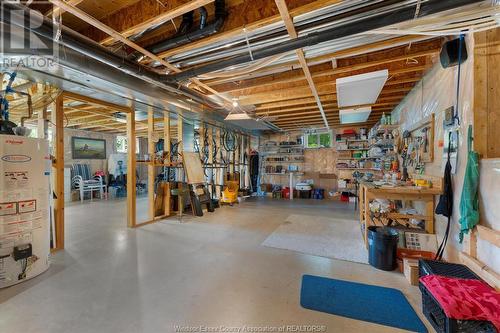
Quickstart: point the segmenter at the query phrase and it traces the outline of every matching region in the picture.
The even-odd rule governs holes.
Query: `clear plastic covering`
[[[438,62],[405,98],[401,104],[393,111],[392,116],[401,126],[401,131],[408,129],[423,119],[434,113],[435,119],[434,162],[426,164],[425,174],[435,176],[443,176],[443,158],[445,158],[443,145],[445,132],[443,123],[444,117],[444,110],[452,106],[456,106],[458,67],[443,69]],[[459,135],[457,169],[456,173],[453,177],[454,199],[454,210],[452,218],[452,229],[446,255],[449,260],[457,260],[458,251],[463,250],[458,241],[459,225],[459,206],[467,160],[467,129],[469,124],[473,124],[474,57],[474,41],[472,37],[466,37],[465,41],[468,49],[468,60],[462,64],[460,76],[460,96],[458,112],[460,123],[457,127]],[[439,241],[444,234],[446,226],[446,218],[436,214],[436,230]],[[489,253],[483,252],[484,262],[493,261],[491,255],[491,249],[487,249]],[[480,244],[479,249],[486,248]]]

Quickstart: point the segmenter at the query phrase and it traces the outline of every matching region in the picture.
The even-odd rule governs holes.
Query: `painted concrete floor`
[[[19,285],[0,291],[0,333],[117,332],[176,332],[176,326],[233,327],[276,327],[284,325],[324,325],[327,332],[401,332],[392,328],[308,310],[300,307],[299,298],[301,278],[304,273],[390,287],[402,290],[421,317],[419,292],[417,287],[410,286],[401,274],[379,271],[368,265],[324,258],[261,246],[262,242],[291,214],[301,214],[355,218],[353,207],[337,202],[302,200],[290,201],[253,199],[232,207],[224,207],[201,218],[186,217],[181,225],[175,218],[133,230],[125,228],[125,201],[99,201],[72,205],[66,209],[66,250],[54,254],[50,270],[36,278]]]

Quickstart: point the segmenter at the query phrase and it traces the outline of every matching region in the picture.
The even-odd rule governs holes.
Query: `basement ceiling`
[[[336,83],[337,79],[383,70],[388,71],[388,78],[375,101],[370,99],[371,113],[364,125],[369,126],[375,123],[383,112],[391,112],[437,60],[437,55],[446,36],[479,27],[491,28],[499,24],[495,18],[499,7],[488,0],[464,7],[418,19],[305,47],[301,49],[303,60],[298,52],[292,51],[206,73],[178,83],[203,95],[208,104],[194,107],[196,113],[212,112],[227,113],[232,110],[232,101],[236,101],[255,118],[269,119],[274,125],[284,130],[328,126],[332,127],[341,126]],[[223,25],[216,33],[151,55],[139,58],[144,70],[155,71],[165,77],[242,55],[250,55],[254,52],[267,49],[279,43],[288,43],[299,37],[366,18],[375,13],[388,13],[399,8],[407,8],[418,17],[418,1],[343,0],[225,0],[224,5],[226,13]],[[62,24],[107,47],[108,51],[125,58],[138,53],[140,47],[147,48],[154,43],[175,37],[181,25],[183,13],[194,10],[192,32],[196,31],[200,20],[199,7],[206,7],[208,24],[215,19],[215,0],[197,0],[191,1],[167,0],[67,0],[70,7],[62,16]],[[127,45],[117,39],[116,34],[129,39]],[[117,32],[112,39],[105,30],[110,28]],[[142,100],[157,100],[152,96],[141,96]],[[75,17],[76,10],[81,11],[80,18]],[[128,95],[135,100],[135,91]],[[40,73],[31,77],[39,80]],[[192,103],[185,97],[183,103]],[[100,24],[91,23],[92,18]],[[89,18],[82,19],[81,13]],[[113,90],[106,94],[115,95]],[[214,107],[215,101],[220,107]]]

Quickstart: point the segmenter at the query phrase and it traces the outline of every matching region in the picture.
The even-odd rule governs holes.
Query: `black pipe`
[[[261,49],[252,51],[252,56],[245,54],[184,71],[180,73],[167,76],[163,78],[163,82],[181,82],[187,79],[233,66],[252,61],[261,59],[329,41],[358,34],[414,19],[416,8],[412,6],[407,8],[397,9],[390,14],[386,13],[381,14],[359,21],[348,23],[343,25],[319,32],[313,32],[305,36],[271,46]],[[431,0],[421,3],[420,11],[418,17],[422,17],[463,6],[484,1],[485,0]]]
[[[136,77],[150,83],[155,81],[158,86],[172,93],[181,94],[197,103],[214,107],[220,107],[212,103],[203,95],[183,86],[173,83],[161,82],[161,75],[151,70],[144,66],[121,57],[113,53],[98,43],[70,29],[63,27],[61,34],[62,45],[78,52],[78,53],[125,73]],[[24,19],[29,16],[32,11],[27,7],[7,2],[1,6],[5,11],[1,18],[2,22],[6,24],[20,26],[25,29],[29,29],[33,33],[52,41],[54,37],[53,33],[56,28],[50,20],[39,15],[43,22],[40,26],[30,27],[24,25]],[[88,66],[87,70],[88,74],[92,73],[99,77],[108,72],[112,72],[97,64],[93,67]],[[82,67],[88,64],[88,60],[82,62]],[[37,52],[41,53],[46,52],[40,48]],[[65,62],[64,56],[59,61]]]
[[[187,44],[194,41],[207,37],[218,32],[222,27],[225,21],[226,15],[225,4],[225,0],[215,0],[215,18],[213,22],[205,26],[202,21],[206,21],[206,16],[201,15],[200,22],[200,27],[203,23],[203,28],[174,37],[157,43],[147,48],[151,53],[157,54],[176,47]],[[200,14],[202,14],[202,10],[200,10]],[[206,10],[202,7],[206,11]]]
[[[204,6],[203,6],[198,9],[200,14],[200,19],[199,28],[200,30],[205,28],[207,22],[208,12]]]
[[[177,32],[178,35],[183,35],[187,33],[192,28],[194,21],[194,13],[195,12],[191,11],[184,14],[183,13],[183,17],[181,23]]]

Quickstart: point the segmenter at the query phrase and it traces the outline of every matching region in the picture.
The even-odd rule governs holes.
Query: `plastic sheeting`
[[[456,90],[458,67],[443,69],[438,62],[405,98],[401,104],[393,111],[392,116],[401,126],[402,131],[411,127],[424,118],[434,114],[435,120],[434,161],[426,164],[426,174],[436,176],[443,176],[443,147],[439,147],[438,142],[444,142],[444,136],[445,132],[443,122],[445,109],[456,104]],[[460,124],[457,128],[459,134],[457,172],[453,177],[454,197],[454,209],[452,219],[452,228],[450,240],[446,255],[449,260],[457,260],[458,251],[462,249],[458,242],[459,224],[459,205],[467,159],[467,127],[473,123],[474,58],[474,39],[469,36],[465,38],[469,56],[468,60],[462,64],[461,69],[460,100],[458,113],[460,120]],[[435,222],[439,240],[443,237],[446,225],[446,219],[438,215]],[[493,261],[494,257],[490,258],[489,254],[485,253],[485,262]]]

